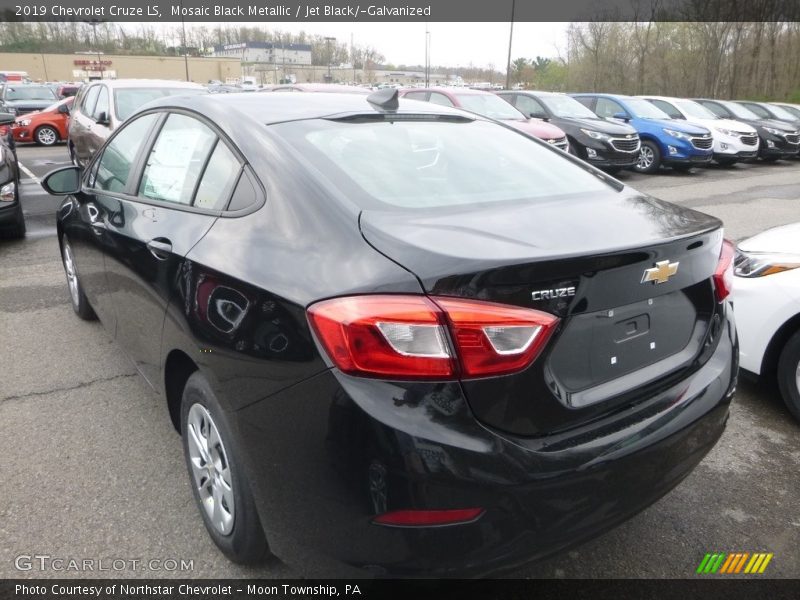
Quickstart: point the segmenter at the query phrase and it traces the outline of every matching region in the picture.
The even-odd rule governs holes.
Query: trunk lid
[[[722,239],[721,222],[714,217],[625,190],[592,197],[498,206],[427,211],[364,211],[361,216],[362,234],[375,248],[416,275],[428,294],[472,298],[543,310],[556,315],[562,320],[541,356],[526,370],[510,375],[461,381],[473,412],[485,423],[519,435],[539,435],[572,428],[646,395],[651,386],[695,365],[717,309],[711,279],[718,261]],[[663,283],[642,282],[647,270]]]

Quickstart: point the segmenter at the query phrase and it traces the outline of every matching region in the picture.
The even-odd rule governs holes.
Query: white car
[[[759,138],[756,129],[750,125],[737,121],[721,118],[702,105],[692,100],[660,96],[641,96],[668,114],[671,118],[683,120],[689,123],[705,127],[711,131],[714,139],[713,152],[713,158],[719,165],[730,165],[742,160],[757,158],[759,145]]]
[[[781,394],[788,408],[796,418],[800,421],[800,222],[765,231],[738,244],[735,261],[733,293],[733,302],[740,345],[740,368],[764,378],[776,377]]]

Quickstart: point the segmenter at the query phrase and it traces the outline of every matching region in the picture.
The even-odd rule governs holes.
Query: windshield
[[[736,117],[742,119],[757,120],[761,119],[757,115],[742,105],[727,101],[717,101],[727,109],[732,114]]]
[[[9,101],[24,100],[30,100],[49,101],[56,100],[57,96],[51,88],[46,86],[13,86],[15,87],[6,86],[4,94],[4,99]]]
[[[705,107],[698,103],[690,100],[678,100],[673,102],[677,107],[687,115],[694,118],[703,119],[715,120],[720,118]]]
[[[490,94],[455,94],[462,108],[467,110],[492,119],[503,120],[523,120],[527,118],[510,104],[496,95]]]
[[[565,156],[525,136],[490,122],[480,120],[464,122],[421,120],[350,122],[319,120],[306,120],[277,124],[270,127],[285,139],[349,199],[365,209],[391,210],[404,209],[415,210],[510,201],[550,202],[559,197],[609,192],[615,189]]]
[[[186,95],[193,95],[201,93],[207,93],[206,89],[182,88],[122,88],[114,90],[114,94],[117,118],[121,121],[125,120],[143,105],[153,100],[167,96]]]
[[[782,107],[775,105],[770,105],[770,111],[774,114],[776,118],[783,120],[795,121],[798,118]]]
[[[568,96],[554,95],[552,96],[538,96],[537,98],[547,106],[550,111],[558,117],[567,118],[585,118],[598,119],[597,115],[585,106],[573,98]]]
[[[654,119],[670,119],[669,115],[664,112],[648,101],[640,99],[626,99],[626,102],[629,108],[637,118]]]

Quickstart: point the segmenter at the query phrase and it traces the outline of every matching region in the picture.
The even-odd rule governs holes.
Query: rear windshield
[[[119,88],[114,91],[114,94],[117,118],[121,121],[125,120],[143,105],[153,100],[167,96],[184,95],[192,95],[200,93],[206,93],[206,89],[182,88]]]
[[[331,182],[362,208],[384,210],[433,208],[507,201],[546,201],[557,197],[610,192],[612,187],[596,175],[572,162],[560,152],[500,125],[480,120],[466,122],[420,121],[387,121],[353,122],[318,120],[306,120],[273,125],[272,129],[286,140]]]
[[[26,86],[7,86],[5,90],[4,98],[9,101],[26,100],[39,100],[43,101],[56,100],[57,96],[50,87],[42,86]]]

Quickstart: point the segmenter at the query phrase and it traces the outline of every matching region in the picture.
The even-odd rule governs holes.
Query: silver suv
[[[162,80],[128,79],[98,81],[82,87],[76,98],[71,113],[68,136],[68,148],[72,162],[79,166],[84,166],[112,133],[130,116],[143,105],[151,101],[165,96],[207,93],[206,88],[198,84],[178,81]]]

